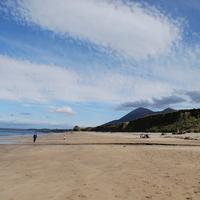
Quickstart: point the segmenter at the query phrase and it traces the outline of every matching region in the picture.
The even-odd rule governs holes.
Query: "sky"
[[[170,107],[177,109],[199,108],[200,102],[200,29],[199,23],[200,19],[200,4],[199,0],[111,0],[0,0],[0,127],[33,128],[70,128],[76,125],[83,126],[96,126],[120,117],[138,107],[144,107],[155,110],[160,110]]]

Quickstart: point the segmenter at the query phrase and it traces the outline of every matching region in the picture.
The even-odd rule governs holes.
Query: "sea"
[[[0,144],[17,144],[18,142],[17,138],[21,136],[28,136],[33,137],[31,136],[35,133],[40,134],[46,134],[50,132],[48,131],[43,131],[35,129],[0,129]]]
[[[33,129],[0,129],[0,137],[3,136],[21,136],[28,135],[32,135],[37,132],[38,133],[40,132]]]
[[[17,138],[21,136],[31,136],[31,138],[33,134],[36,133],[39,135],[42,135],[52,133],[57,133],[66,132],[70,130],[71,129],[16,129],[0,128],[0,144],[12,144],[16,143],[16,138]]]

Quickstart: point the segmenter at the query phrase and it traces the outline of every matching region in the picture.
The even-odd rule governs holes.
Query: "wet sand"
[[[140,139],[138,134],[127,134],[119,133],[115,134],[97,133],[77,133],[66,134],[66,141],[63,134],[52,134],[39,137],[37,143],[33,146],[31,137],[23,137],[17,140],[17,144],[7,145],[0,145],[0,199],[5,200],[43,200],[47,199],[58,200],[76,200],[80,199],[101,200],[122,200],[126,199],[135,200],[151,199],[160,200],[164,199],[191,200],[200,200],[200,140],[187,140],[167,137],[167,138],[152,134],[150,139]],[[148,143],[154,145],[146,145]],[[172,144],[176,146],[170,146]]]

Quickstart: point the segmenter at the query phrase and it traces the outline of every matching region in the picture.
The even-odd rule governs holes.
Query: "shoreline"
[[[116,132],[112,133],[108,132],[76,132],[70,131],[72,132],[58,133],[51,132],[49,133],[38,133],[38,137],[35,145],[49,145],[105,145],[160,145],[179,146],[177,145],[184,146],[200,146],[200,133],[188,133],[180,135],[174,135],[170,133],[163,135],[160,133],[136,133]],[[32,135],[14,135],[12,136],[0,136],[0,145],[28,145],[33,144],[32,139]],[[142,134],[148,134],[150,138],[144,139],[139,137]]]
[[[23,134],[19,135],[21,134],[12,135],[8,134],[10,135],[5,136],[7,135],[0,136],[0,145],[3,144],[22,144],[24,140],[30,140],[30,137],[32,140],[32,134]],[[62,134],[64,133],[59,133],[49,132],[47,133],[39,133],[37,134],[41,137],[44,137],[48,135],[50,136],[54,134]]]

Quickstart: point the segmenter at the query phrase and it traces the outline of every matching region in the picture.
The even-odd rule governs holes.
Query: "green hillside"
[[[182,110],[170,113],[164,114],[160,114],[149,116],[135,120],[133,121],[110,125],[104,125],[93,128],[90,130],[97,131],[103,131],[118,132],[116,131],[125,132],[179,132],[177,133],[186,132],[200,132],[200,109],[194,109],[190,110]]]

